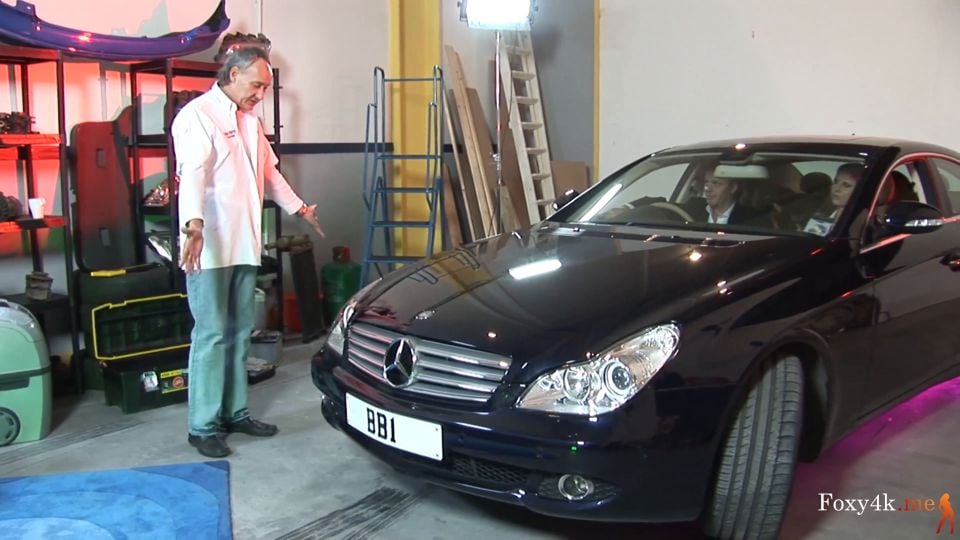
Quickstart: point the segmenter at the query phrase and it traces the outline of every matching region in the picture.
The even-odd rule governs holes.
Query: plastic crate
[[[188,353],[185,349],[159,353],[143,358],[118,362],[105,362],[101,364],[105,399],[108,406],[118,405],[124,413],[132,413],[187,401],[189,383],[188,368]]]
[[[186,294],[171,294],[159,296],[134,299],[100,305],[92,310],[93,342],[94,358],[100,362],[108,362],[145,356],[168,351],[189,348],[193,323]]]

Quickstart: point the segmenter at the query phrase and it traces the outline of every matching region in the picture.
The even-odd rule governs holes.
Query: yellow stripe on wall
[[[389,40],[390,62],[386,78],[419,78],[432,76],[434,66],[441,63],[441,23],[440,0],[390,0],[390,33]],[[432,85],[428,82],[387,83],[387,100],[390,113],[390,140],[394,146],[394,152],[400,154],[427,154],[428,105],[432,97]],[[425,221],[429,219],[428,205],[424,194],[407,194],[394,197],[392,211],[394,220]],[[426,161],[405,160],[393,163],[393,185],[405,187],[427,186]],[[423,255],[426,251],[427,233],[425,229],[402,229],[395,236],[395,252],[401,255]],[[436,234],[437,246],[441,235]],[[440,216],[438,211],[437,222],[439,226]]]

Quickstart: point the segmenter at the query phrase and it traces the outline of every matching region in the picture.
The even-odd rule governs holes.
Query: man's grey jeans
[[[248,417],[246,361],[254,322],[254,296],[257,268],[249,264],[211,269],[203,269],[198,273],[188,274],[186,280],[189,305],[194,321],[188,371],[188,428],[190,434],[204,436],[216,434],[219,425],[240,421]]]

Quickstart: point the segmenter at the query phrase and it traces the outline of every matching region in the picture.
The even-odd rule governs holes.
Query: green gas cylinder
[[[324,316],[327,323],[331,324],[341,308],[360,287],[361,265],[350,260],[350,248],[343,246],[335,246],[333,250],[333,261],[324,265],[321,270],[322,282]]]

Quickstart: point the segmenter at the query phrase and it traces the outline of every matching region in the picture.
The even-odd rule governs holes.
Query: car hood
[[[372,324],[414,336],[506,355],[538,368],[583,358],[586,353],[597,352],[647,327],[672,320],[682,322],[700,313],[734,302],[767,283],[770,275],[816,248],[816,240],[807,238],[720,234],[694,231],[546,224],[528,232],[503,235],[443,253],[388,276],[361,301],[355,321]]]

